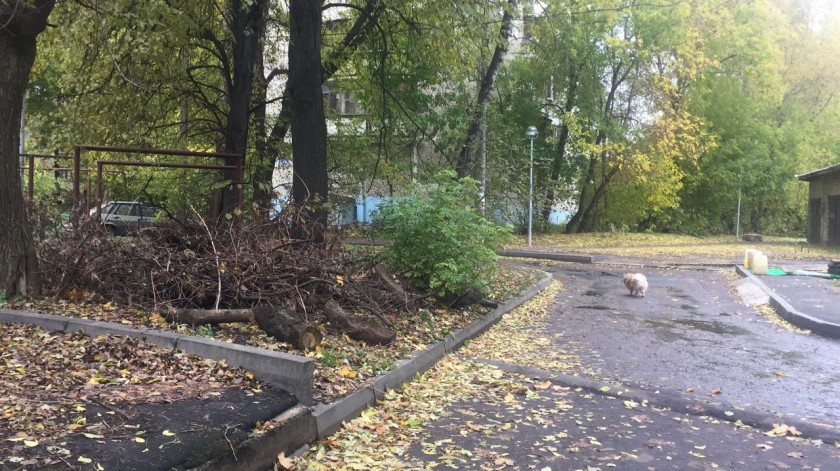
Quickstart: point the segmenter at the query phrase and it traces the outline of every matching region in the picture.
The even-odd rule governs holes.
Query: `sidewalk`
[[[558,336],[555,310],[558,292],[550,288],[503,318],[500,323],[453,355],[446,355],[422,377],[384,395],[383,400],[296,459],[297,469],[546,469],[550,470],[597,469],[647,470],[720,469],[833,469],[840,458],[840,449],[834,445],[840,433],[793,419],[783,424],[778,416],[727,405],[713,396],[686,398],[684,394],[658,389],[640,390],[574,376],[582,368],[574,351],[575,336]]]

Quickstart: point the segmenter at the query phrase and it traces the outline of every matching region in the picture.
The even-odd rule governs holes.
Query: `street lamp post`
[[[528,247],[532,247],[532,226],[533,204],[533,152],[534,140],[538,133],[536,126],[529,126],[527,129],[526,134],[530,141],[529,179],[529,196],[528,219]]]

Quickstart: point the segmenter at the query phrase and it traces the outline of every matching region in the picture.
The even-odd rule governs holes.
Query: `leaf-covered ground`
[[[268,336],[255,324],[232,323],[193,328],[185,324],[174,324],[167,321],[157,312],[145,310],[135,306],[125,306],[102,299],[94,293],[70,292],[68,299],[54,298],[34,300],[12,300],[4,307],[122,324],[137,327],[143,327],[172,331],[306,356],[316,360],[314,398],[316,402],[329,402],[353,392],[389,368],[395,361],[407,357],[413,352],[441,340],[486,313],[488,309],[475,306],[467,309],[425,309],[412,313],[393,313],[389,320],[394,324],[398,339],[390,346],[372,346],[350,339],[326,325],[317,325],[326,334],[322,345],[315,351],[303,352],[286,343],[280,342]],[[503,300],[515,295],[532,284],[540,276],[537,272],[515,268],[503,268],[488,291],[488,298]]]
[[[46,463],[67,462],[69,467],[99,464],[73,449],[67,442],[74,437],[103,442],[113,439],[116,420],[125,421],[134,406],[173,403],[187,399],[214,398],[233,388],[244,391],[245,395],[259,395],[264,387],[251,373],[227,367],[224,362],[211,361],[175,351],[168,351],[135,339],[107,336],[91,338],[78,334],[48,332],[35,327],[0,324],[0,444],[0,469],[37,469]],[[10,300],[3,308],[29,310],[178,332],[307,356],[316,360],[315,401],[329,402],[357,390],[400,359],[445,337],[487,312],[484,308],[462,309],[431,309],[392,318],[398,332],[397,342],[387,347],[365,345],[333,332],[329,326],[320,326],[326,333],[323,344],[315,351],[300,352],[267,336],[255,325],[231,324],[193,329],[186,325],[168,323],[159,313],[102,299],[93,293],[72,292],[64,299]],[[529,270],[503,269],[490,289],[489,296],[501,300],[509,298],[534,282],[538,274]],[[132,430],[124,437],[125,427],[118,426],[120,439],[143,439],[144,430]],[[101,420],[90,421],[92,408],[109,411]]]
[[[548,377],[534,378],[511,372],[519,365],[575,374],[581,364],[573,352],[558,350],[544,327],[549,307],[562,287],[556,282],[551,288],[512,312],[490,330],[454,355],[447,355],[425,375],[395,391],[389,391],[383,401],[346,424],[343,429],[296,458],[278,456],[277,469],[312,470],[475,469],[490,470],[513,469],[561,470],[654,469],[827,469],[840,458],[840,446],[800,438],[797,430],[781,423],[766,432],[708,417],[678,413],[645,401],[622,397],[621,390],[603,394],[565,386]],[[485,362],[490,359],[500,361],[501,367]]]
[[[252,396],[259,396],[264,386],[248,372],[228,367],[224,361],[205,360],[195,356],[163,349],[136,339],[107,336],[92,338],[79,334],[46,332],[38,327],[0,324],[0,430],[0,469],[36,469],[58,461],[72,462],[68,469],[91,462],[91,458],[80,454],[63,442],[74,436],[96,441],[101,440],[115,441],[124,440],[144,442],[144,430],[128,421],[130,408],[135,405],[171,403],[188,399],[216,398],[231,389],[240,389]],[[94,407],[108,412],[91,416],[89,412]]]
[[[715,258],[723,261],[738,260],[743,257],[746,248],[756,248],[762,250],[771,259],[804,260],[822,260],[828,258],[840,258],[840,249],[807,244],[804,239],[781,237],[765,237],[762,243],[751,243],[737,241],[734,236],[720,236],[698,237],[675,234],[614,233],[587,233],[585,234],[537,234],[532,241],[533,249],[555,251],[594,254],[617,255],[631,257],[647,256],[661,258]],[[514,247],[523,248],[527,245],[521,239]]]
[[[412,443],[422,442],[426,436],[424,425],[441,417],[440,413],[460,400],[485,401],[494,396],[513,401],[514,395],[530,389],[512,374],[508,374],[494,366],[468,359],[462,360],[448,354],[442,361],[416,381],[408,383],[398,392],[392,390],[387,393],[384,401],[375,408],[370,408],[331,437],[312,448],[309,453],[297,459],[293,467],[300,469],[324,470],[339,469],[426,469],[422,461],[413,460],[406,455]],[[549,342],[540,326],[554,296],[562,287],[555,281],[550,287],[525,304],[509,313],[487,332],[460,350],[459,354],[507,360],[520,360],[538,366],[573,371],[578,363],[574,355],[554,354],[545,346]],[[464,430],[470,432],[470,422],[464,424]]]

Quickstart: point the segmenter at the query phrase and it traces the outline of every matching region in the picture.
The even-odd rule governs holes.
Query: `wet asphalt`
[[[427,468],[455,469],[626,470],[738,469],[742,470],[787,469],[840,470],[840,426],[840,341],[786,330],[742,303],[732,288],[731,268],[643,268],[650,284],[646,297],[632,297],[621,282],[624,266],[531,262],[564,283],[547,318],[547,332],[557,349],[578,355],[582,366],[577,376],[566,376],[557,372],[532,369],[520,358],[493,363],[520,376],[523,381],[551,386],[534,394],[524,394],[511,401],[507,397],[454,404],[428,426],[429,438],[412,446],[407,454],[425,463]],[[799,424],[801,431],[792,431],[784,437],[766,435],[776,424]],[[599,384],[621,385],[607,392],[597,389]],[[620,395],[621,387],[626,387],[627,396]],[[755,427],[742,426],[739,419]]]
[[[690,397],[723,402],[746,409],[840,426],[840,341],[786,330],[760,315],[740,301],[731,289],[731,280],[723,273],[729,269],[645,269],[650,287],[645,297],[632,297],[621,282],[622,267],[582,267],[555,265],[548,269],[564,283],[565,290],[560,294],[550,322],[562,345],[568,342],[581,358],[589,376],[637,386],[646,390],[663,389]]]

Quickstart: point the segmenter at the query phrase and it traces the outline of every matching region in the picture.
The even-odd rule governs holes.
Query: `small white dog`
[[[625,273],[624,275],[623,282],[629,291],[631,296],[639,295],[643,298],[648,287],[648,282],[645,276],[640,273]]]

